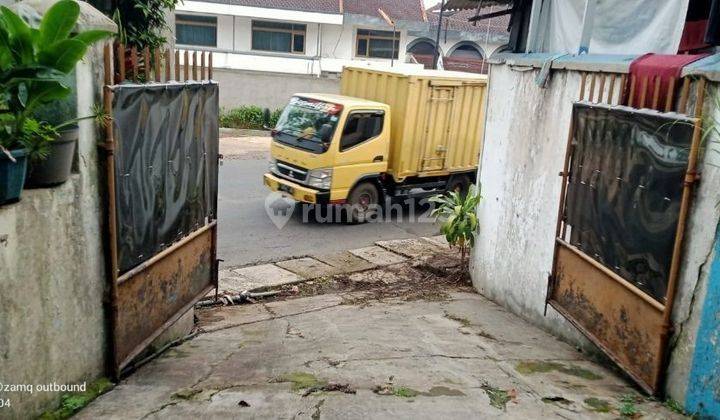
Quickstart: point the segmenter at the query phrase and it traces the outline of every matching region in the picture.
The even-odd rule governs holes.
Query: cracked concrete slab
[[[426,237],[420,238],[423,240],[427,241],[436,246],[446,249],[446,250],[451,248],[445,236],[443,235],[437,235],[439,236]]]
[[[395,264],[405,261],[407,258],[403,256],[387,250],[379,246],[371,246],[348,251],[352,254],[376,265],[381,266]]]
[[[446,251],[444,248],[429,241],[419,238],[417,239],[402,239],[376,242],[376,245],[398,254],[411,258],[420,258]]]
[[[335,274],[343,274],[371,269],[376,267],[376,265],[351,253],[346,251],[324,255],[319,255],[315,257],[318,260],[335,268],[336,269]]]
[[[335,269],[329,265],[317,260],[317,259],[307,257],[303,258],[300,258],[277,262],[276,265],[284,269],[294,273],[305,279],[313,279],[330,275],[335,274]]]
[[[294,273],[284,269],[274,264],[264,264],[260,265],[246,267],[232,270],[239,277],[247,279],[249,287],[245,290],[250,290],[265,287],[274,287],[282,285],[295,283],[303,280],[303,278]]]
[[[618,418],[621,396],[638,395],[635,405],[644,418],[678,418],[659,403],[639,396],[632,386],[612,370],[586,359],[582,354],[475,293],[452,293],[449,300],[436,301],[387,299],[362,306],[344,305],[341,295],[331,294],[266,303],[200,311],[201,327],[211,331],[166,352],[87,407],[76,416],[81,419],[108,418],[281,418],[322,419],[408,418],[425,419],[448,418]],[[356,394],[322,391],[322,384],[348,385]],[[606,404],[608,412],[598,412],[598,400]]]

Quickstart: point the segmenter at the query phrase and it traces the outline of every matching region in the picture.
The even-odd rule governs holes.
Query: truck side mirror
[[[326,143],[330,141],[332,136],[333,128],[331,124],[326,123],[321,126],[318,132],[318,136],[322,141]]]
[[[269,108],[265,108],[263,111],[263,129],[268,130],[268,131],[273,130],[274,127],[270,127],[271,121],[271,113]]]

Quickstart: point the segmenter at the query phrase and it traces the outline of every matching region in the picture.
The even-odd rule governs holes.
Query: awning
[[[485,7],[501,5],[508,5],[514,2],[512,0],[448,0],[445,4],[445,10],[460,10],[477,9],[480,2],[482,3],[481,7]]]

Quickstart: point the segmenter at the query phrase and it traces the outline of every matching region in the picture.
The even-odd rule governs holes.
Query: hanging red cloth
[[[678,82],[680,78],[682,70],[686,65],[708,56],[708,54],[684,55],[662,55],[649,53],[639,57],[632,62],[629,69],[630,77],[635,79],[635,88],[632,104],[628,103],[631,83],[627,82],[623,97],[623,102],[631,106],[638,108],[651,108],[655,88],[656,78],[660,76],[660,86],[658,98],[659,109],[663,109],[665,104],[671,79],[675,79],[674,86],[676,90],[680,84]],[[641,94],[644,86],[646,88],[645,95]],[[645,103],[640,103],[644,95]]]

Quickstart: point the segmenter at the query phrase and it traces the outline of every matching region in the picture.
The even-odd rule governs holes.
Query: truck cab
[[[343,204],[348,202],[365,206],[379,203],[382,195],[381,186],[377,184],[377,178],[387,172],[391,125],[391,110],[389,105],[381,103],[347,96],[324,94],[295,94],[283,111],[272,134],[271,157],[268,173],[264,176],[264,184],[274,191],[280,191],[301,202],[316,204]],[[364,183],[361,193],[351,196]]]

